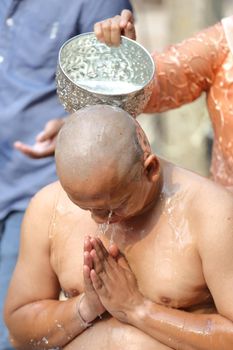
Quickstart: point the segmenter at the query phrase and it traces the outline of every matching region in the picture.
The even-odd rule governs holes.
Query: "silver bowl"
[[[147,51],[138,43],[128,38],[122,37],[120,47],[110,47],[98,41],[93,33],[86,33],[74,37],[64,43],[60,50],[59,55],[56,79],[58,96],[65,109],[71,113],[76,111],[84,106],[98,104],[106,104],[120,107],[132,115],[136,116],[141,113],[148,102],[152,91],[153,78],[155,70],[153,59]]]

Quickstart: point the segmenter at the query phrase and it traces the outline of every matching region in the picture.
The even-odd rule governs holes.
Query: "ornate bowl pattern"
[[[98,41],[93,33],[86,33],[74,37],[67,41],[60,49],[56,79],[58,96],[65,109],[71,113],[76,111],[84,106],[98,104],[106,104],[120,107],[135,117],[142,112],[150,97],[152,89],[153,77],[155,70],[154,63],[151,56],[141,45],[134,41],[123,37],[120,47],[110,47]]]

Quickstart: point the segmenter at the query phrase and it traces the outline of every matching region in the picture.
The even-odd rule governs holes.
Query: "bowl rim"
[[[58,64],[59,68],[67,79],[73,84],[85,92],[89,92],[89,93],[101,96],[126,96],[130,94],[134,94],[142,90],[150,84],[155,74],[155,63],[151,55],[148,50],[135,40],[126,37],[121,35],[121,40],[126,41],[132,42],[142,49],[147,55],[151,62],[152,66],[152,72],[150,77],[145,84],[144,84],[139,88],[130,91],[126,93],[109,93],[96,92],[86,87],[85,88],[81,85],[80,85],[75,82],[67,75],[62,67],[61,62],[61,55],[64,48],[67,45],[72,41],[83,36],[94,36],[98,42],[98,40],[95,35],[94,32],[86,32],[72,37],[63,43],[59,50],[58,57]],[[104,45],[104,43],[100,43]],[[105,45],[108,46],[106,43]]]

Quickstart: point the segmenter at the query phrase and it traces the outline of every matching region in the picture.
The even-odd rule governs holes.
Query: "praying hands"
[[[88,237],[85,242],[84,253],[84,274],[85,282],[88,286],[88,289],[96,293],[104,308],[114,317],[120,321],[127,323],[129,313],[134,312],[135,308],[143,303],[144,299],[138,288],[136,279],[125,258],[119,254],[115,256],[108,252],[99,238],[94,238]],[[117,252],[117,246],[111,246],[110,250]]]

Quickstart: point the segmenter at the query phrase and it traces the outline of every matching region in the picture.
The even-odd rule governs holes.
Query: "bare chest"
[[[63,224],[63,231],[57,231],[52,238],[51,251],[51,263],[58,277],[62,289],[66,292],[67,296],[73,296],[83,291],[83,278],[82,274],[83,258],[83,244],[85,235],[99,235],[107,248],[111,241],[116,240],[121,251],[126,257],[133,272],[137,278],[138,286],[143,295],[160,304],[178,308],[188,308],[203,303],[208,299],[209,295],[202,272],[200,260],[194,244],[188,231],[183,224],[175,231],[170,222],[159,226],[159,233],[157,227],[147,230],[142,230],[136,231],[130,228],[123,232],[111,225],[106,233],[103,235],[97,225],[93,222],[82,220],[82,226],[75,221],[65,229]]]

